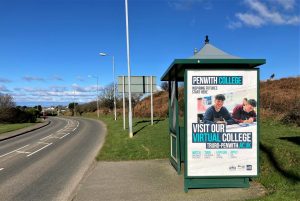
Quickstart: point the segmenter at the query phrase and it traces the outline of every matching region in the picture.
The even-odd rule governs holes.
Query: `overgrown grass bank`
[[[35,124],[36,123],[18,123],[16,124],[0,124],[0,134],[16,130],[31,126]]]
[[[167,158],[169,155],[169,144],[168,123],[168,119],[154,119],[154,125],[151,125],[150,119],[133,119],[133,128],[134,138],[129,138],[128,130],[127,127],[128,123],[126,123],[126,131],[123,130],[123,120],[121,119],[114,121],[112,116],[101,116],[100,118],[107,126],[108,132],[106,138],[105,143],[98,155],[96,160],[131,160],[150,159]],[[87,114],[84,116],[97,119],[97,117],[93,114]]]

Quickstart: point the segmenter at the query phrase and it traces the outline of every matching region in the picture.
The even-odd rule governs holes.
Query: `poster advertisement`
[[[251,70],[190,70],[186,71],[186,92],[187,102],[186,111],[187,159],[187,177],[226,176],[255,176],[258,174],[257,165],[257,149],[258,145],[257,134],[257,120],[256,116],[257,106],[257,84],[258,74],[256,69]]]

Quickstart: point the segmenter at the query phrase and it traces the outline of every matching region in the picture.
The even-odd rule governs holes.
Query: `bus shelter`
[[[217,48],[209,43],[208,35],[206,36],[205,43],[203,47],[198,51],[195,50],[192,57],[185,59],[175,59],[161,77],[161,81],[168,81],[169,91],[169,123],[170,145],[170,162],[180,175],[182,167],[184,167],[184,188],[185,192],[192,188],[249,187],[249,178],[258,176],[259,170],[259,163],[258,159],[259,147],[259,66],[266,63],[265,59],[246,59],[231,55]],[[244,99],[249,100],[247,104],[252,104],[252,110],[256,115],[251,122],[233,118],[233,112],[237,108],[244,109],[243,102]],[[183,120],[179,115],[179,83],[184,81],[184,97],[182,97],[184,102],[184,111]],[[222,110],[226,109],[227,112],[217,118],[211,118],[215,113],[210,111],[216,110],[217,97],[224,97]]]

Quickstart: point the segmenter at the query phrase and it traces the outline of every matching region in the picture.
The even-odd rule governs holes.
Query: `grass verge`
[[[31,126],[35,124],[36,123],[18,123],[16,124],[0,124],[0,134],[16,130]]]
[[[254,180],[264,185],[268,192],[267,196],[254,200],[270,201],[268,200],[289,201],[300,200],[300,146],[300,127],[285,125],[272,120],[265,120],[261,122],[260,145],[260,176]],[[112,115],[99,118],[107,125],[108,132],[104,146],[98,155],[96,160],[131,160],[146,159],[169,158],[169,146],[168,119],[158,121],[151,127],[149,119],[134,119],[133,124],[133,132],[137,134],[131,140],[128,136],[128,130],[123,131],[123,124],[122,120],[114,121]],[[96,116],[91,114],[86,117],[96,118]]]
[[[123,120],[119,119],[115,122],[112,116],[101,116],[100,118],[107,126],[108,132],[103,146],[97,157],[97,160],[106,160],[110,161],[127,160],[153,159],[164,158],[168,158],[169,154],[169,144],[168,123],[168,119],[154,119],[154,125],[151,125],[150,119],[133,119],[133,129],[134,137],[129,139],[128,129],[123,130]],[[98,118],[93,114],[86,114],[83,116],[96,119]]]

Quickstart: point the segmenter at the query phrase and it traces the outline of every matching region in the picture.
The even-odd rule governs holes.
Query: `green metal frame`
[[[249,182],[249,178],[254,178],[259,176],[260,169],[259,168],[259,152],[260,130],[260,126],[259,121],[260,117],[259,102],[260,104],[259,97],[259,69],[254,68],[250,69],[220,69],[216,68],[212,69],[209,69],[186,69],[184,75],[184,87],[185,101],[187,101],[187,71],[190,70],[197,71],[202,71],[206,70],[215,71],[219,70],[228,71],[234,70],[241,71],[256,71],[257,73],[257,115],[258,119],[257,124],[257,175],[251,176],[247,175],[235,176],[202,176],[194,177],[196,176],[191,177],[187,176],[187,166],[188,168],[187,151],[188,146],[187,143],[187,104],[185,104],[184,122],[185,128],[185,138],[184,142],[185,144],[185,148],[184,152],[185,152],[184,175],[184,191],[188,193],[188,189],[195,188],[225,188],[234,187],[247,188],[250,186]]]
[[[172,124],[171,120],[172,121],[171,117],[173,116],[173,112],[171,106],[171,102],[170,97],[168,101],[169,107],[169,124],[170,142],[170,155],[169,159],[171,164],[176,170],[179,175],[181,172],[181,157],[182,153],[180,153],[185,151],[181,149],[181,141],[179,124],[179,120],[178,116],[179,112],[178,103],[178,94],[177,90],[178,86],[178,83],[176,83],[176,92],[175,99],[176,113],[177,118],[176,119],[176,133],[173,133],[170,128],[170,127]],[[172,139],[171,133],[176,136],[176,161],[172,156],[172,142],[171,137]],[[169,93],[171,93],[171,88],[169,88]],[[170,83],[169,81],[169,85],[170,87]]]

